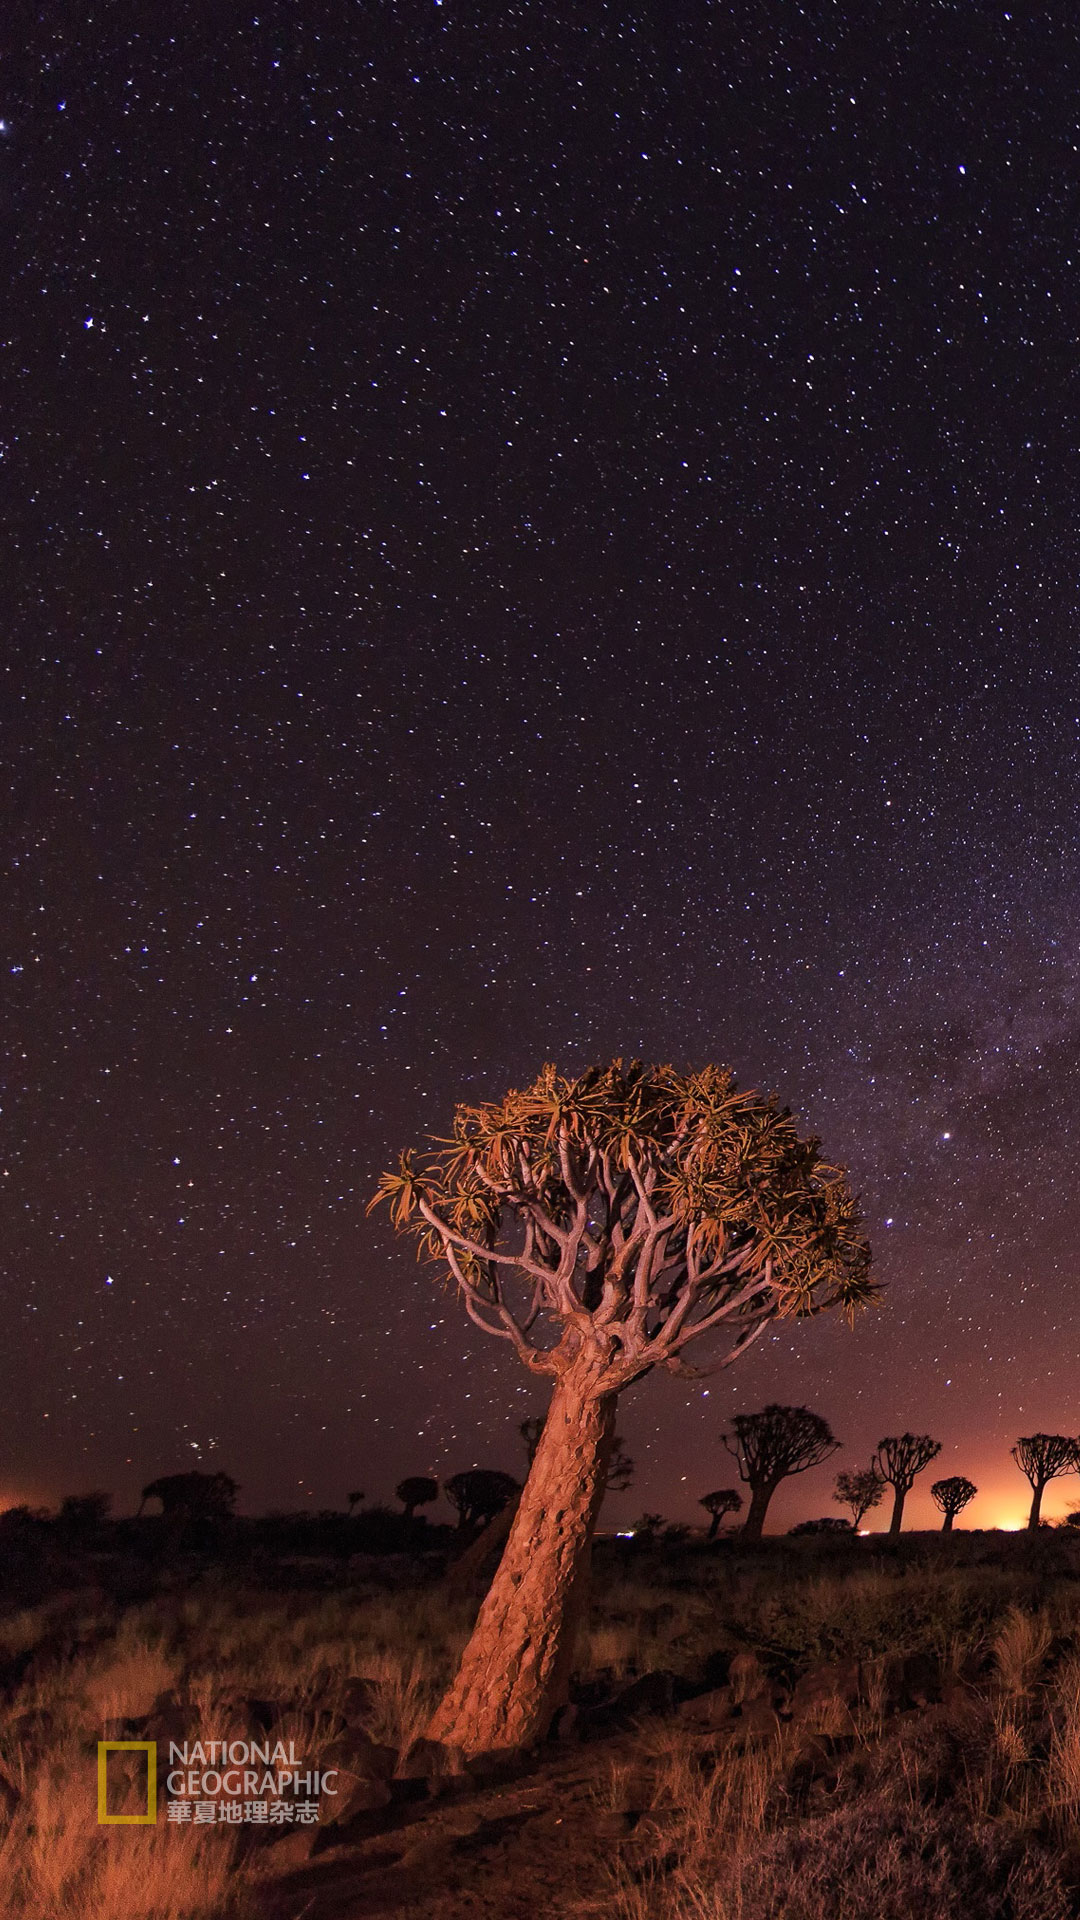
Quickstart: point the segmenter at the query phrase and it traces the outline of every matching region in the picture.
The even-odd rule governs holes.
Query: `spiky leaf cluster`
[[[557,1371],[549,1351],[571,1325],[629,1380],[657,1364],[673,1365],[688,1340],[730,1319],[733,1357],[776,1314],[804,1315],[837,1305],[850,1315],[874,1295],[859,1208],[842,1172],[823,1160],[817,1139],[800,1137],[790,1113],[770,1097],[739,1089],[730,1070],[711,1065],[696,1073],[617,1060],[570,1079],[548,1064],[532,1085],[495,1102],[457,1107],[451,1135],[384,1175],[373,1203],[388,1202],[396,1227],[417,1237],[420,1254],[448,1265],[474,1320],[515,1343],[523,1358],[540,1371]],[[511,1280],[524,1279],[530,1297],[522,1307],[510,1298]]]

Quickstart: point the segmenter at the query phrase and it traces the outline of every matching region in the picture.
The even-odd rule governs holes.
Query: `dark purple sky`
[[[251,1509],[386,1495],[403,1472],[519,1463],[516,1426],[539,1392],[363,1209],[395,1150],[446,1126],[455,1099],[494,1096],[553,1057],[570,1070],[612,1054],[726,1062],[790,1102],[862,1189],[888,1302],[853,1334],[826,1324],[784,1330],[705,1394],[665,1380],[630,1395],[621,1421],[640,1479],[614,1512],[692,1516],[695,1496],[729,1478],[718,1436],[731,1409],[802,1400],[828,1415],[855,1465],[883,1432],[926,1428],[985,1490],[969,1523],[1019,1517],[1026,1488],[1007,1457],[1018,1432],[1080,1429],[1075,1235],[1080,958],[1077,585],[1079,29],[1067,16],[980,6],[515,6],[483,19],[459,5],[91,5],[16,29],[0,82],[0,190],[15,273],[6,308],[5,960],[3,1493],[10,1499],[109,1485],[123,1508],[151,1475],[200,1462],[233,1472]],[[830,1468],[777,1501],[778,1521],[829,1508]]]

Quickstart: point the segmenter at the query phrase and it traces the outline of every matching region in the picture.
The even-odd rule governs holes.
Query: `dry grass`
[[[1053,1629],[1044,1612],[1030,1613],[1016,1606],[1011,1606],[993,1639],[993,1659],[1002,1687],[1008,1695],[1024,1695],[1030,1692],[1042,1670],[1053,1639]]]
[[[131,1916],[133,1920],[221,1920],[224,1914],[247,1915],[244,1889],[232,1873],[235,1847],[232,1835],[208,1829],[195,1833],[168,1827],[101,1827],[96,1820],[96,1744],[101,1724],[95,1717],[101,1703],[143,1701],[151,1668],[137,1647],[132,1650],[128,1672],[119,1659],[91,1675],[80,1696],[79,1719],[66,1718],[64,1735],[33,1756],[7,1742],[7,1768],[21,1796],[0,1845],[0,1917],[8,1920],[105,1920],[105,1916]],[[134,1779],[111,1811],[138,1811],[145,1806],[145,1784]]]
[[[801,1560],[655,1562],[595,1584],[593,1610],[580,1644],[576,1680],[597,1691],[662,1667],[702,1685],[723,1677],[730,1654],[756,1649],[772,1673],[793,1679],[822,1663],[861,1661],[863,1705],[821,1691],[801,1724],[777,1721],[755,1735],[693,1733],[674,1720],[647,1721],[614,1760],[597,1748],[597,1804],[625,1827],[604,1920],[887,1920],[952,1920],[997,1911],[978,1889],[1005,1885],[1026,1845],[1035,1863],[1008,1913],[1016,1920],[1059,1920],[1059,1892],[1040,1845],[1080,1850],[1080,1609],[1073,1584],[915,1555],[882,1565],[819,1569]],[[107,1721],[139,1721],[163,1694],[183,1700],[208,1739],[234,1729],[250,1701],[270,1702],[303,1751],[312,1751],[338,1720],[350,1680],[370,1683],[364,1721],[373,1737],[402,1751],[418,1737],[467,1640],[473,1606],[435,1587],[392,1595],[355,1588],[312,1596],[225,1592],[219,1586],[100,1618],[79,1598],[13,1615],[0,1625],[0,1651],[11,1660],[44,1643],[53,1649],[0,1711],[0,1757],[24,1795],[0,1842],[0,1920],[226,1920],[248,1920],[252,1898],[230,1832],[96,1827],[93,1748]],[[896,1656],[931,1656],[944,1683],[962,1676],[946,1710],[894,1721]],[[779,1899],[785,1873],[803,1904]],[[90,1647],[65,1659],[64,1644]]]

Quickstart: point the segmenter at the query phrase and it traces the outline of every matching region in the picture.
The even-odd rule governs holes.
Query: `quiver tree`
[[[877,1477],[894,1488],[894,1501],[889,1530],[891,1536],[900,1534],[905,1500],[917,1476],[941,1452],[941,1444],[927,1435],[905,1434],[880,1440],[872,1464]]]
[[[612,1449],[617,1395],[660,1366],[691,1379],[701,1375],[683,1359],[689,1343],[711,1335],[722,1345],[708,1371],[735,1361],[777,1316],[805,1316],[836,1306],[851,1312],[870,1297],[869,1254],[856,1202],[841,1172],[823,1162],[816,1139],[800,1139],[791,1115],[771,1098],[737,1090],[731,1072],[711,1066],[695,1074],[617,1061],[571,1080],[546,1066],[534,1084],[495,1103],[457,1108],[450,1138],[383,1177],[376,1199],[389,1201],[396,1226],[419,1237],[420,1251],[444,1267],[475,1324],[509,1346],[530,1370],[551,1380],[551,1403],[507,1545],[456,1677],[430,1723],[429,1736],[469,1753],[528,1744],[543,1736],[565,1695],[590,1546]]]
[[[1053,1478],[1080,1470],[1080,1451],[1077,1441],[1064,1436],[1039,1433],[1034,1435],[1020,1438],[1011,1450],[1012,1457],[1030,1481],[1033,1494],[1028,1523],[1028,1530],[1037,1529],[1040,1523],[1041,1503],[1045,1488]]]
[[[187,1521],[206,1519],[223,1520],[232,1516],[239,1485],[228,1475],[222,1472],[207,1474],[193,1470],[160,1477],[143,1488],[138,1513],[148,1499],[157,1499],[166,1518]]]
[[[930,1489],[932,1499],[944,1515],[942,1531],[951,1531],[957,1514],[963,1510],[977,1494],[977,1486],[964,1476],[953,1476],[934,1482]]]
[[[826,1420],[803,1406],[793,1407],[771,1404],[759,1413],[734,1415],[732,1419],[732,1435],[722,1435],[723,1443],[736,1462],[739,1476],[750,1489],[751,1501],[741,1535],[748,1541],[760,1541],[768,1505],[783,1480],[823,1463],[839,1446]]]
[[[459,1530],[468,1531],[491,1522],[520,1492],[519,1483],[511,1476],[499,1470],[474,1468],[452,1476],[444,1482],[443,1491],[458,1513]]]
[[[353,1490],[347,1494],[348,1510],[350,1515],[354,1513],[357,1506],[363,1502],[366,1497],[364,1490]]]
[[[439,1488],[438,1479],[428,1476],[408,1476],[400,1482],[395,1491],[395,1497],[403,1504],[405,1521],[411,1522],[414,1518],[417,1507],[432,1503],[438,1498]]]
[[[848,1470],[838,1473],[835,1483],[834,1501],[851,1509],[853,1526],[857,1530],[866,1514],[880,1504],[884,1490],[884,1484],[872,1466],[866,1469]]]
[[[707,1538],[711,1542],[717,1535],[726,1516],[736,1514],[741,1510],[743,1503],[742,1497],[735,1489],[720,1489],[703,1496],[699,1502],[710,1514],[710,1525]]]

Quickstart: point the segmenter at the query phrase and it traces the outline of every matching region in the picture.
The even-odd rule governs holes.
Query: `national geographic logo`
[[[338,1770],[318,1771],[303,1766],[292,1742],[209,1741],[170,1744],[166,1789],[168,1794],[167,1819],[170,1824],[317,1825],[320,1794],[337,1795]],[[102,1740],[98,1742],[98,1824],[156,1824],[158,1803],[157,1742],[144,1740]],[[108,1812],[108,1758],[114,1752],[147,1754],[146,1811]]]

